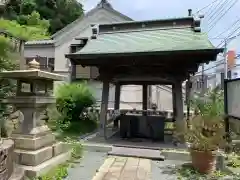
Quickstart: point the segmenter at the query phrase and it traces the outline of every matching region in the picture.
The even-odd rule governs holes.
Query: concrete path
[[[121,157],[109,156],[105,161],[96,174],[93,178],[92,180],[151,180],[151,160],[147,159],[134,158],[130,157]]]
[[[69,174],[67,178],[64,180],[91,180],[94,176],[98,170],[104,162],[107,156],[106,157],[106,153],[100,152],[83,151],[83,158],[79,160],[81,162],[79,163],[78,163],[73,167],[69,169]]]

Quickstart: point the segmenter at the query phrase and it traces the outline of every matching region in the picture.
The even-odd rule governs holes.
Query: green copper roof
[[[199,32],[195,32],[193,28],[189,27],[167,28],[145,29],[135,30],[131,30],[111,32],[104,32],[99,34],[96,39],[91,39],[86,45],[83,49],[74,54],[84,55],[82,57],[85,55],[92,55],[115,54],[140,53],[143,52],[157,52],[170,51],[193,50],[198,50],[213,49],[215,48],[208,39],[206,34]]]

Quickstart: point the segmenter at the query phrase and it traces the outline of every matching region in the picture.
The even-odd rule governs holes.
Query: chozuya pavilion
[[[109,89],[109,83],[113,83],[116,87],[115,98],[115,110],[119,110],[120,92],[121,85],[142,85],[143,89],[142,95],[143,99],[142,105],[143,113],[140,115],[127,114],[120,116],[120,133],[122,137],[127,137],[129,133],[131,137],[147,137],[164,140],[164,122],[167,117],[150,115],[147,111],[148,98],[147,100],[148,85],[172,85],[173,107],[173,121],[176,121],[177,129],[182,127],[177,125],[184,121],[182,90],[182,83],[192,75],[197,72],[200,64],[215,61],[217,55],[224,50],[214,47],[208,39],[207,34],[201,32],[200,24],[200,20],[190,16],[187,17],[180,18],[157,20],[125,22],[121,23],[93,25],[92,36],[80,50],[75,53],[67,54],[66,57],[70,59],[72,64],[72,77],[75,77],[76,70],[74,66],[78,65],[99,67],[99,80],[103,82],[103,87],[100,118],[100,132],[106,136],[105,129],[106,129]],[[118,126],[118,122],[114,122],[115,126]]]

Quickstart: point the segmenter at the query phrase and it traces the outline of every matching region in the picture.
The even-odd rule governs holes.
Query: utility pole
[[[224,79],[228,79],[228,68],[227,53],[227,40],[225,37],[224,42]]]

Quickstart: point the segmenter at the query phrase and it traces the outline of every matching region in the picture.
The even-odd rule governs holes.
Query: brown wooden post
[[[120,101],[121,87],[119,83],[118,82],[115,86],[115,99],[114,106],[114,110],[119,110],[120,108]],[[115,120],[114,121],[114,128],[118,128],[118,119],[117,119]]]
[[[151,109],[152,107],[152,86],[150,85],[148,85],[148,109]]]
[[[105,79],[103,80],[102,97],[101,105],[100,120],[100,127],[99,132],[100,130],[100,136],[104,136],[106,139],[106,130],[107,114],[108,106],[109,90],[109,80]]]
[[[172,86],[172,101],[173,115],[174,120],[176,120],[176,86],[174,83]]]
[[[173,106],[175,109],[174,115],[175,115],[176,124],[177,132],[183,132],[185,127],[184,117],[183,104],[182,87],[182,81],[176,81],[173,87],[173,94],[175,98],[174,99],[175,103],[174,101],[175,106]]]
[[[142,114],[147,115],[147,113],[145,113],[147,111],[148,105],[148,85],[147,84],[143,84],[142,87],[142,110],[144,111],[146,111]]]
[[[71,62],[71,77],[70,78],[72,83],[74,80],[76,80],[76,62],[75,64],[72,60]]]

